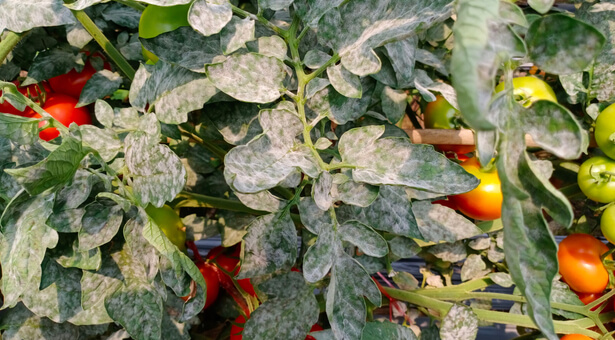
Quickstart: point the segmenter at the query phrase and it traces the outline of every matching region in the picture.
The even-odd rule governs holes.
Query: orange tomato
[[[574,291],[582,293],[602,293],[606,287],[609,280],[608,273],[601,261],[601,255],[609,250],[607,246],[591,235],[585,234],[571,234],[564,239],[559,245],[558,253],[559,271],[563,279]]]
[[[473,190],[463,194],[449,196],[448,199],[457,209],[467,216],[479,220],[494,220],[501,217],[501,210],[503,198],[501,187],[501,183],[495,168],[489,171],[483,171],[477,158],[471,158],[460,164],[468,172],[475,176],[480,180],[480,184]]]
[[[561,340],[593,340],[593,339],[587,336],[579,334],[569,334],[562,337]]]

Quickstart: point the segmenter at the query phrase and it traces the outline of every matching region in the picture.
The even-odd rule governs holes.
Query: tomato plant
[[[148,5],[143,12],[140,18],[139,25],[139,35],[141,38],[148,39],[153,38],[161,34],[172,31],[180,27],[189,26],[188,17],[188,12],[190,8],[190,4],[183,5],[167,6]],[[150,60],[154,63],[158,61],[158,57],[143,47],[142,48],[143,54],[146,60]]]
[[[539,100],[546,100],[554,102],[557,102],[557,98],[551,86],[539,78],[532,76],[527,76],[525,77],[517,77],[512,80],[514,90],[513,92],[516,98],[523,106],[528,107],[535,102]],[[505,83],[502,82],[496,86],[495,91],[498,92],[504,90]]]
[[[174,209],[167,205],[159,208],[149,205],[146,209],[147,214],[151,217],[156,224],[176,247],[182,251],[186,251],[186,236],[185,227],[181,219],[177,214]]]
[[[50,89],[46,82],[39,84],[35,84],[24,87],[20,87],[19,81],[13,81],[13,82],[24,96],[28,96],[35,101],[39,100],[41,95],[42,95],[43,91],[47,93],[50,92]],[[19,111],[14,107],[7,101],[3,102],[5,103],[0,104],[0,112],[5,113],[17,115],[25,117],[29,117],[33,115],[34,111],[28,107],[23,111]],[[2,95],[2,91],[0,91],[0,95]]]
[[[432,129],[456,129],[460,120],[460,114],[442,95],[437,95],[435,101],[429,102],[424,113],[424,118],[425,128]],[[444,152],[452,152],[463,155],[474,151],[475,147],[472,145],[452,145],[436,145],[436,148]]]
[[[482,170],[479,162],[475,157],[465,161],[461,165],[466,171],[480,179],[480,183],[475,189],[463,194],[449,196],[448,200],[455,208],[471,218],[488,221],[500,218],[501,214],[503,197],[502,193],[500,180],[496,169],[486,170]]]
[[[88,81],[97,71],[92,64],[90,59],[88,59],[85,64],[82,70],[78,72],[74,69],[65,74],[51,78],[48,80],[52,90],[57,93],[65,94],[74,98],[79,99],[82,91]],[[106,69],[110,69],[110,65],[105,62],[103,67]],[[91,58],[100,58],[95,56]]]
[[[593,236],[586,234],[573,234],[566,237],[559,245],[558,253],[557,254],[560,268],[559,270],[564,280],[574,291],[582,293],[602,293],[608,284],[608,272],[604,267],[600,258],[604,253],[608,251],[608,247]]]
[[[240,247],[238,246],[231,247],[230,252],[225,247],[219,246],[211,249],[207,256],[207,259],[211,260],[219,267],[234,277],[240,270],[239,260],[240,262]],[[256,296],[256,294],[249,278],[245,278],[237,280],[237,283],[244,291],[252,296]],[[231,276],[223,272],[220,281],[226,282],[228,286],[232,286],[233,282]]]
[[[612,175],[615,174],[615,160],[605,157],[599,156],[595,156],[582,163],[578,172],[578,184],[582,192],[589,198],[597,202],[604,203],[615,201],[615,177]]]
[[[48,96],[42,108],[54,118],[64,125],[67,126],[74,122],[78,125],[91,124],[92,120],[89,111],[86,107],[81,107],[77,108],[78,100],[67,95],[53,93]],[[59,131],[54,126],[40,131],[39,135],[41,139],[49,141],[59,136]],[[39,118],[42,116],[35,112],[32,117]],[[39,126],[45,126],[42,122]]]
[[[615,135],[613,135],[615,132],[615,104],[611,104],[611,105],[604,109],[598,116],[596,120],[594,134],[596,142],[602,151],[608,156],[615,159]]]

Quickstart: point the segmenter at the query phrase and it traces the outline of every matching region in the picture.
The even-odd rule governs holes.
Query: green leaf
[[[0,256],[3,276],[0,282],[4,303],[3,308],[14,307],[25,293],[33,289],[37,289],[41,280],[42,272],[41,264],[45,255],[47,248],[54,248],[58,241],[58,233],[46,225],[44,220],[51,214],[54,196],[53,194],[30,197],[26,194],[21,194],[12,201],[4,211],[0,223]]]
[[[535,10],[539,13],[544,14],[548,12],[551,8],[554,2],[554,0],[528,0],[528,4]]]
[[[28,78],[20,85],[24,86],[32,84],[58,76],[67,73],[73,69],[82,70],[84,63],[82,58],[83,54],[75,55],[72,49],[64,48],[56,48],[38,53],[28,71]]]
[[[342,206],[337,209],[337,218],[342,223],[351,220],[357,220],[375,229],[398,235],[414,238],[422,239],[423,237],[417,225],[412,208],[412,203],[402,187],[394,186],[381,186],[379,192],[379,196],[372,204],[365,208],[346,205]]]
[[[454,304],[443,319],[440,331],[440,337],[442,340],[463,339],[475,339],[478,331],[478,318],[471,308],[465,305]]]
[[[240,19],[239,17],[233,16],[229,24],[222,29],[220,36],[220,44],[225,55],[230,54],[242,48],[246,48],[246,43],[255,40],[254,31],[255,33],[255,23],[251,18]]]
[[[362,266],[355,260],[343,252],[339,251],[332,269],[331,279],[326,298],[326,312],[333,331],[337,339],[360,339],[363,328],[366,323],[365,319],[367,315],[366,306],[364,297],[368,299],[374,305],[379,306],[381,302],[381,295],[376,285]]]
[[[79,102],[76,107],[80,107],[85,106],[94,102],[98,99],[103,98],[112,94],[118,89],[119,89],[122,83],[122,78],[119,73],[106,70],[101,70],[96,73],[88,80],[83,89],[79,98]]]
[[[358,247],[361,251],[370,256],[375,257],[382,257],[388,254],[388,248],[387,243],[383,237],[368,226],[357,221],[347,221],[339,227],[338,232],[343,240],[351,243]]]
[[[375,83],[373,79],[367,77],[361,79],[361,86],[363,93],[362,98],[349,98],[334,90],[332,86],[328,86],[316,92],[312,98],[308,101],[307,106],[318,115],[326,116],[336,123],[341,125],[361,117],[366,113],[370,103],[372,93],[375,87]]]
[[[188,16],[188,21],[193,28],[205,36],[213,35],[218,33],[231,21],[232,15],[231,3],[227,0],[196,0],[191,7]]]
[[[72,13],[69,9],[64,7],[63,1],[59,0],[54,0],[46,1],[42,3],[38,1],[27,1],[11,0],[3,2],[0,6],[0,32],[6,29],[15,32],[25,32],[35,27],[50,26],[58,26],[75,23],[76,21]]]
[[[135,196],[142,205],[152,204],[158,207],[162,206],[165,202],[173,200],[178,193],[182,190],[185,183],[186,170],[183,166],[179,157],[166,145],[158,143],[160,136],[160,127],[154,115],[150,114],[141,117],[141,130],[130,133],[125,140],[125,158],[128,172],[124,174],[133,178],[132,188]]]
[[[452,3],[447,0],[440,0],[427,2],[421,1],[389,0],[384,3],[377,0],[359,0],[345,3],[337,8],[331,9],[321,18],[318,24],[318,38],[341,55],[341,64],[351,72],[360,76],[376,73],[380,69],[381,63],[373,49],[388,42],[406,38],[409,32],[415,32],[419,30],[425,30],[431,26],[449,17],[452,9]],[[383,22],[395,22],[395,25],[384,25]]]
[[[402,185],[444,194],[455,194],[467,192],[478,185],[478,179],[464,171],[460,166],[448,160],[441,154],[435,152],[432,146],[413,144],[406,138],[386,138],[378,139],[385,131],[384,126],[367,126],[350,130],[341,137],[339,143],[339,151],[344,162],[354,165],[358,168],[353,169],[353,177],[355,181],[378,185],[384,184],[395,185]]]
[[[105,307],[112,319],[119,323],[128,331],[132,338],[139,340],[158,339],[161,335],[161,329],[163,306],[163,302],[162,298],[152,286],[146,283],[139,281],[134,281],[120,287],[115,293],[105,299]]]
[[[39,120],[35,119],[26,118],[10,114],[0,113],[0,136],[11,140],[17,143],[28,145],[33,143],[39,140],[38,132]]]
[[[384,321],[386,322],[368,322],[363,330],[361,339],[367,340],[372,339],[404,340],[415,340],[417,339],[414,333],[410,328],[394,323]]]
[[[525,37],[528,46],[529,56],[539,67],[547,72],[557,74],[570,74],[582,71],[589,66],[602,50],[606,39],[602,33],[592,26],[581,21],[563,14],[555,14],[538,19],[532,23]]]
[[[300,1],[294,2],[293,6],[297,13],[304,23],[313,28],[317,27],[318,22],[323,15],[330,10],[340,5],[344,0],[309,0],[307,1]]]
[[[347,70],[340,64],[337,65],[332,65],[327,68],[327,74],[330,82],[334,89],[341,94],[347,97],[352,98],[362,98],[362,92],[361,81],[359,77],[351,73]]]
[[[139,38],[145,48],[153,53],[161,59],[169,63],[175,64],[195,72],[204,73],[206,64],[212,64],[218,57],[222,56],[222,51],[220,43],[220,37],[217,35],[206,37],[196,31],[191,27],[181,27],[173,31],[161,34],[151,39],[147,39]]]
[[[453,242],[472,237],[483,233],[483,231],[466,218],[456,212],[452,209],[443,206],[439,204],[433,204],[428,201],[415,201],[412,206],[412,210],[414,214],[419,229],[425,240],[435,242],[442,242],[440,241]]]
[[[319,172],[317,163],[307,146],[300,144],[296,137],[303,129],[303,125],[295,114],[294,104],[287,102],[281,102],[276,109],[269,109],[261,111],[259,121],[265,133],[256,137],[246,145],[233,148],[226,156],[224,173],[227,183],[236,191],[246,193],[254,193],[275,187],[298,169],[302,170],[311,177],[316,178]],[[245,164],[251,164],[247,168]]]
[[[138,10],[124,5],[119,3],[111,3],[104,9],[102,13],[102,17],[106,20],[111,21],[121,26],[134,29],[138,28],[141,12]]]
[[[59,188],[71,180],[74,176],[83,158],[88,154],[89,150],[83,147],[80,140],[72,136],[66,136],[63,140],[61,145],[50,154],[47,158],[35,165],[23,168],[4,170],[9,174],[20,184],[23,185],[27,192],[32,195],[37,195],[49,189],[55,189]]]
[[[318,320],[319,310],[317,301],[311,288],[306,283],[300,273],[292,272],[272,278],[258,286],[269,298],[252,313],[245,325],[242,336],[248,339],[303,339],[311,328]],[[277,325],[275,328],[270,325]]]
[[[87,251],[98,247],[110,241],[118,232],[123,219],[123,211],[120,206],[109,200],[100,200],[87,205],[82,220],[82,227],[79,231],[79,247],[80,251]]]
[[[239,278],[246,278],[274,273],[283,270],[289,270],[294,264],[297,257],[297,239],[295,227],[288,212],[278,212],[278,213],[261,216],[255,219],[248,227],[248,231],[244,238],[244,255],[240,271],[237,276]]]
[[[267,103],[272,102],[279,98],[284,87],[282,83],[286,76],[285,66],[283,62],[276,58],[249,52],[248,54],[234,54],[222,63],[207,65],[206,68],[207,76],[219,90],[240,101],[258,103]]]

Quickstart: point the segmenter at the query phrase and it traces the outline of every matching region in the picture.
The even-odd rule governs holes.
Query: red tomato
[[[216,300],[219,293],[219,286],[218,277],[215,268],[211,265],[203,262],[196,264],[204,278],[206,285],[207,290],[206,295],[205,305],[203,309],[205,309],[212,305]],[[186,296],[181,298],[185,301],[191,300],[191,296]]]
[[[78,125],[91,124],[92,122],[88,109],[84,107],[75,108],[79,100],[63,94],[51,94],[47,99],[43,108],[48,113],[64,125],[67,126],[74,122]],[[39,137],[44,140],[49,141],[59,136],[59,131],[55,128],[47,128],[39,133]],[[38,118],[42,117],[37,112],[33,117]]]
[[[227,255],[228,249],[220,246],[211,249],[207,256],[207,259],[211,260],[219,267],[230,273],[234,276],[239,272],[240,268],[239,259],[240,261],[240,247],[238,246],[231,247],[230,251]],[[256,296],[256,293],[252,284],[249,278],[246,278],[237,280],[238,285],[247,293],[252,296]],[[225,283],[229,286],[233,285],[232,278],[224,274],[224,276],[220,278],[221,283]]]
[[[469,192],[462,194],[449,196],[448,199],[455,205],[457,209],[467,216],[479,220],[494,220],[501,217],[501,210],[503,199],[501,188],[501,184],[496,170],[486,171],[482,171],[480,164],[477,158],[472,158],[460,164],[465,170],[475,176],[480,180],[480,184],[474,189]]]
[[[609,281],[608,274],[600,259],[601,255],[608,251],[608,247],[593,236],[586,234],[573,234],[568,236],[560,243],[557,255],[559,263],[559,271],[563,279],[574,291],[582,293],[602,293],[606,287]]]
[[[310,330],[310,333],[324,330],[317,322],[316,324],[314,324]],[[307,335],[305,340],[316,340],[313,336],[309,335]]]
[[[573,290],[573,291],[585,305],[587,305],[603,296],[605,294],[601,293],[583,293],[577,292]],[[606,306],[602,309],[601,313],[604,313],[612,311],[614,306],[613,303],[614,302],[612,298],[602,303],[606,303]],[[593,308],[592,307],[592,312],[600,307],[600,305]]]
[[[455,203],[451,200],[442,199],[440,200],[433,201],[430,203],[435,204],[439,204],[446,207],[450,208],[454,210],[457,210],[457,207]]]
[[[65,74],[54,77],[48,80],[54,92],[65,94],[78,99],[86,83],[97,71],[92,65],[90,61],[88,60],[80,73],[73,69]],[[110,65],[106,62],[103,67],[106,69],[110,69]]]
[[[34,102],[38,101],[40,95],[43,89],[48,93],[52,90],[46,82],[40,84],[34,84],[23,87],[20,86],[18,81],[12,81],[17,87],[18,91],[25,96],[29,96]],[[8,101],[3,102],[5,103],[0,104],[0,112],[3,113],[12,114],[25,117],[31,117],[35,112],[27,106],[23,112],[18,110],[11,105]],[[2,95],[2,91],[0,91],[0,95]]]
[[[593,339],[587,336],[579,334],[569,334],[564,336],[559,340],[593,340]]]

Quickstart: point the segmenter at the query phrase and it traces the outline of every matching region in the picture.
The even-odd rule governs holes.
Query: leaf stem
[[[124,57],[107,38],[104,34],[84,11],[76,11],[72,10],[73,14],[77,19],[102,48],[118,67],[121,72],[132,81],[134,78],[136,72]]]
[[[8,31],[5,37],[0,43],[0,64],[2,64],[8,55],[22,39],[28,35],[30,31],[20,33],[16,33],[11,31]]]
[[[340,56],[336,53],[324,64],[312,73],[308,74],[306,80],[306,84],[310,81],[315,78],[322,73],[330,66],[336,63],[340,60]]]

